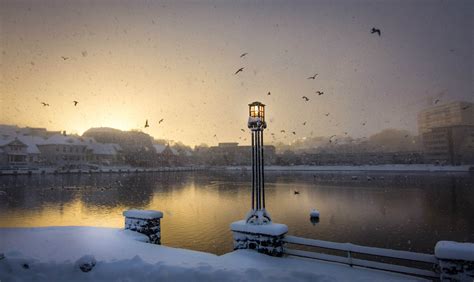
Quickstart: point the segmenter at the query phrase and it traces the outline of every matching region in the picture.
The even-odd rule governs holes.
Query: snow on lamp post
[[[252,157],[252,200],[251,209],[246,218],[246,222],[249,223],[258,225],[271,223],[270,215],[266,212],[265,207],[264,173],[264,157],[263,136],[263,132],[266,127],[265,116],[265,105],[259,102],[254,102],[249,105],[249,112],[248,127],[251,131]]]
[[[234,250],[241,249],[250,249],[273,256],[283,256],[285,240],[284,242],[285,235],[288,231],[288,227],[283,224],[273,223],[265,207],[264,170],[264,161],[263,132],[266,127],[265,118],[265,105],[259,102],[254,102],[249,105],[248,127],[251,131],[252,139],[252,192],[251,209],[244,220],[235,221],[230,225],[233,236]]]

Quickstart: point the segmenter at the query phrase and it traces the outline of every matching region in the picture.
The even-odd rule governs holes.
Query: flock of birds
[[[373,27],[369,33],[381,36],[381,31],[379,28]],[[234,76],[240,74],[245,71],[245,67],[240,67],[234,72]],[[307,77],[308,80],[316,80],[320,73],[315,73],[312,75]],[[318,90],[314,92],[319,96],[325,95],[325,92],[321,90]],[[310,99],[308,96],[301,96],[302,100],[309,103]],[[144,125],[144,128],[150,128],[150,123],[147,118]],[[43,107],[48,107],[51,105],[48,103],[43,101],[41,103]],[[240,54],[240,58],[245,58],[248,54],[247,52]],[[73,100],[72,102],[75,107],[79,105],[79,101]],[[329,138],[328,142],[330,143],[334,142],[333,138],[336,136],[334,135]],[[61,56],[61,60],[65,61],[69,60],[69,57]],[[438,104],[440,101],[440,99],[436,99],[433,104]],[[158,122],[160,125],[164,120],[162,117]],[[301,123],[304,127],[308,123],[305,121]],[[292,133],[290,134],[296,135],[296,131],[287,131]],[[86,56],[88,53],[84,51],[81,55]],[[286,131],[282,129],[280,133],[286,134]],[[267,96],[273,95],[270,91],[268,91]],[[324,115],[327,117],[331,114],[329,112]],[[275,134],[271,133],[274,140],[275,138]],[[364,122],[360,125],[364,126],[367,124]],[[245,132],[245,129],[241,129],[242,132]],[[214,137],[217,138],[217,134],[214,134]],[[467,105],[466,109],[469,107]],[[245,137],[244,141],[247,139]],[[347,132],[344,133],[347,135]]]
[[[378,34],[378,36],[381,36],[381,30],[377,28],[373,27],[370,32],[372,34]],[[245,68],[246,67],[240,67],[235,71],[234,75],[236,75],[243,72]],[[316,73],[313,75],[306,78],[309,80],[316,80],[316,77],[320,74]],[[318,90],[314,92],[319,96],[324,95],[324,91],[320,90]],[[307,96],[302,96],[301,98],[306,102],[310,101],[310,98]],[[248,55],[248,53],[247,52],[240,54],[240,58],[242,58]],[[336,135],[334,135],[330,137],[328,142],[331,143],[333,142],[332,138]],[[291,131],[292,135],[296,135],[296,131]],[[281,129],[280,133],[286,133],[286,131]],[[329,112],[324,115],[327,117],[331,114]],[[366,126],[366,122],[362,122],[362,126]],[[301,125],[305,126],[307,122],[305,121]],[[267,94],[269,97],[271,94],[270,90]],[[275,133],[271,133],[272,136],[275,140],[274,134]],[[245,130],[241,129],[242,132],[245,132]],[[345,135],[347,135],[347,132],[345,132]],[[213,136],[216,137],[216,135]],[[245,138],[244,141],[246,140]]]

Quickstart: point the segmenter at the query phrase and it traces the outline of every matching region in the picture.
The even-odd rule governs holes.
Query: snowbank
[[[6,256],[0,260],[0,281],[7,281],[166,281],[332,281],[398,281],[421,280],[416,278],[365,269],[352,268],[348,266],[312,260],[293,258],[279,258],[267,256],[250,250],[241,250],[218,256],[206,253],[160,246],[141,242],[147,240],[146,236],[135,232],[109,228],[77,227],[49,227],[45,228],[0,228],[0,252]]]
[[[272,223],[259,225],[247,224],[245,220],[242,220],[234,222],[231,225],[231,230],[249,233],[260,234],[264,234],[271,235],[275,236],[287,233],[288,232],[288,228],[286,225],[282,224]]]
[[[438,241],[435,247],[435,257],[442,259],[463,260],[470,261],[474,261],[474,243],[461,243],[449,241]]]

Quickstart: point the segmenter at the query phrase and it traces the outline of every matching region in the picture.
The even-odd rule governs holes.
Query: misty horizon
[[[427,107],[452,101],[473,101],[472,1],[432,2],[397,2],[391,1],[345,2],[307,1],[261,3],[203,2],[199,3],[141,1],[110,6],[103,2],[78,2],[62,3],[51,1],[2,1],[0,10],[1,30],[1,108],[0,123],[47,128],[81,134],[90,127],[110,127],[125,130],[138,129],[167,140],[178,140],[189,145],[214,144],[246,137],[247,103],[258,100],[267,105],[268,134],[273,133],[285,143],[311,136],[348,134],[356,138],[368,137],[385,128],[397,128],[417,134],[417,113]],[[297,133],[285,139],[279,135],[281,130]],[[381,29],[381,35],[370,34],[373,27]],[[143,128],[146,120],[150,123],[150,128]]]

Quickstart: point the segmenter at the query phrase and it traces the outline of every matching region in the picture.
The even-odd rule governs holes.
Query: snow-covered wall
[[[125,217],[125,229],[135,231],[145,235],[149,237],[149,243],[156,244],[161,244],[161,232],[160,221],[163,216],[163,213],[159,211],[145,210],[130,210],[122,212]]]
[[[474,243],[461,243],[449,241],[439,241],[435,247],[435,255],[439,262],[440,273],[441,271],[440,277],[442,281],[474,281]]]

